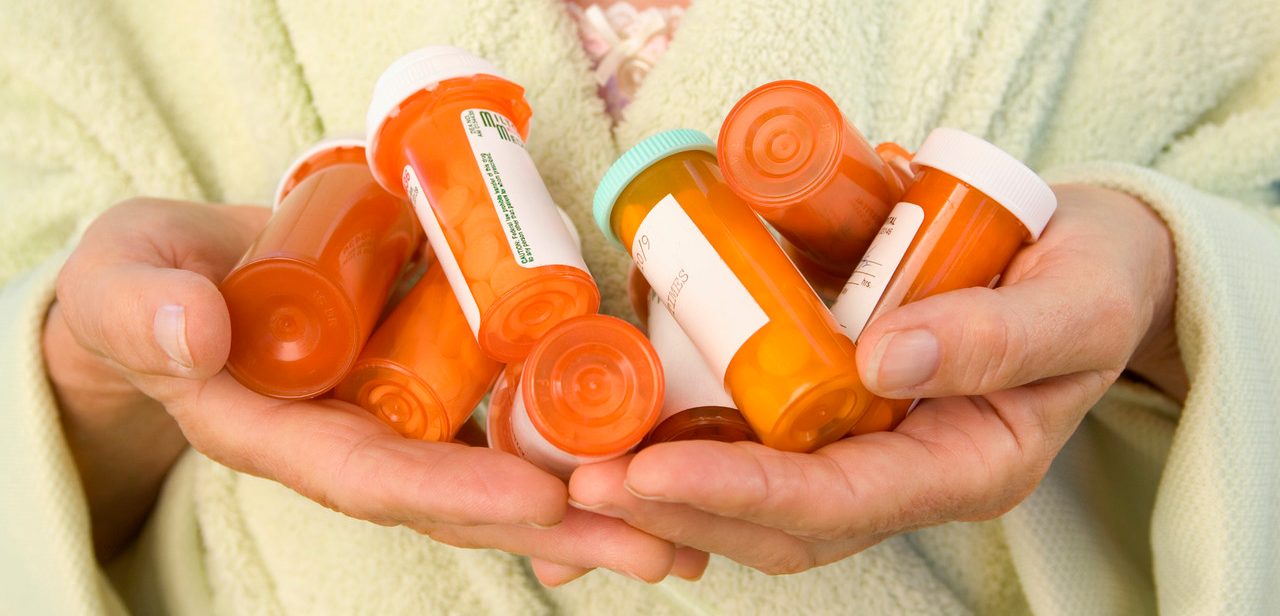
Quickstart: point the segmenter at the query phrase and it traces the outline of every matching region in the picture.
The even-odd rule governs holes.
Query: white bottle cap
[[[401,57],[391,64],[377,80],[366,118],[366,137],[372,142],[390,114],[409,97],[422,90],[429,90],[445,80],[482,74],[506,78],[491,62],[458,48],[449,46],[429,46],[411,52]]]
[[[353,136],[339,136],[320,140],[297,156],[286,170],[277,184],[272,203],[272,212],[278,209],[285,195],[285,189],[303,165],[314,157],[331,150],[342,148],[365,148],[365,139]]]
[[[923,166],[940,170],[974,187],[997,202],[1016,217],[1028,230],[1033,240],[1037,240],[1056,208],[1056,197],[1050,186],[1033,171],[1017,159],[985,140],[954,128],[937,128],[928,135],[912,159],[912,168]]]

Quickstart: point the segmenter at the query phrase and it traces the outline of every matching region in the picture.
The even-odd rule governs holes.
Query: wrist
[[[1147,290],[1149,324],[1128,362],[1126,369],[1177,400],[1184,400],[1188,389],[1188,379],[1182,361],[1175,328],[1176,280],[1176,260],[1173,237],[1168,227],[1152,207],[1132,194],[1110,191],[1119,195],[1134,208],[1146,231],[1140,235],[1150,240],[1143,242],[1146,259],[1138,272],[1141,277],[1141,287]]]
[[[74,460],[90,511],[95,551],[102,561],[108,560],[130,541],[148,514],[167,471],[186,445],[182,432],[160,403],[142,394],[107,360],[88,351],[76,341],[55,302],[47,314],[42,335],[42,346],[47,375],[54,392],[65,440]]]

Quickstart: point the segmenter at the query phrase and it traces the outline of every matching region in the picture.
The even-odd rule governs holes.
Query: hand
[[[100,546],[117,549],[140,524],[167,469],[185,443],[233,469],[278,481],[326,506],[352,516],[386,525],[404,524],[443,542],[466,547],[491,547],[540,557],[551,581],[563,581],[574,568],[607,567],[653,582],[670,573],[677,557],[674,546],[613,519],[568,509],[564,483],[518,458],[494,450],[405,439],[357,407],[334,400],[284,401],[263,397],[241,386],[224,369],[231,337],[228,312],[216,285],[236,263],[268,219],[265,208],[219,206],[140,199],[118,204],[94,222],[59,276],[57,302],[46,324],[45,353],[73,450],[82,471]]]
[[[889,312],[869,326],[858,343],[859,372],[870,390],[891,398],[928,398],[893,431],[844,439],[810,454],[780,452],[752,443],[681,442],[657,445],[630,458],[579,468],[570,481],[570,497],[580,508],[619,519],[674,543],[719,553],[770,574],[790,573],[842,559],[895,534],[948,521],[993,519],[1012,508],[1033,490],[1086,413],[1136,357],[1145,359],[1146,378],[1175,394],[1187,384],[1172,341],[1174,262],[1168,230],[1146,205],[1124,194],[1082,186],[1058,186],[1059,211],[1039,242],[1025,248],[1008,268],[1003,288],[965,290],[938,295]]]

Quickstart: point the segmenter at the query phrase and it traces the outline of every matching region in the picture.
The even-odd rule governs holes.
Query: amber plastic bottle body
[[[662,362],[666,385],[661,414],[657,425],[646,439],[644,446],[650,446],[658,443],[683,440],[713,440],[728,442],[747,440],[758,441],[731,398],[724,389],[724,384],[707,365],[692,342],[646,283],[643,290],[646,296],[642,319],[646,322],[649,339]],[[635,284],[644,279],[633,266],[631,280]]]
[[[481,75],[446,80],[430,91],[421,91],[407,99],[383,126],[370,146],[375,174],[389,191],[410,197],[482,349],[500,362],[521,360],[536,341],[558,322],[598,310],[600,296],[579,252],[526,153],[519,152],[520,180],[494,173],[493,158],[472,140],[505,140],[519,148],[527,135],[531,112],[519,86],[499,77]],[[533,224],[544,230],[540,243],[531,246],[521,243],[524,232]],[[530,205],[512,208],[512,199]]]
[[[491,387],[502,366],[481,352],[441,268],[434,263],[373,334],[351,371],[334,392],[336,397],[361,406],[407,437],[436,441],[452,440]]]
[[[649,253],[647,232],[636,238],[647,218],[661,207],[664,217],[672,215],[671,197],[694,227],[739,284],[730,296],[717,294],[722,303],[694,314],[675,309],[676,319],[716,372],[723,371],[726,389],[763,443],[784,450],[809,451],[842,437],[856,420],[857,400],[866,393],[856,375],[853,344],[839,330],[830,314],[751,209],[726,186],[711,152],[693,150],[672,154],[649,166],[631,181],[617,198],[610,217],[611,228],[667,306],[680,301],[685,284],[701,284],[688,278],[665,279],[645,264],[656,257]],[[755,330],[736,349],[726,346],[721,325]],[[685,259],[691,245],[677,239],[680,255],[663,259]],[[750,305],[739,305],[738,297]]]
[[[965,288],[994,286],[1022,244],[1029,239],[1028,231],[1018,219],[1004,207],[980,191],[942,171],[928,167],[923,167],[879,233],[886,239],[872,247],[831,310],[851,337],[855,340],[867,323],[893,308],[937,294]],[[905,416],[912,401],[876,398],[868,399],[867,411],[854,430],[854,434],[891,429]],[[910,240],[900,258],[893,239],[896,234],[899,243],[909,234]],[[880,292],[876,280],[886,277],[888,281]]]
[[[227,366],[232,375],[249,388],[263,394],[283,398],[307,398],[321,394],[336,385],[354,361],[383,308],[394,282],[421,242],[421,231],[409,204],[381,189],[364,163],[357,160],[318,166],[288,191],[266,227],[240,263],[220,285],[231,317],[232,344]]]
[[[720,132],[717,151],[728,184],[791,244],[798,266],[817,281],[817,289],[839,286],[822,283],[821,276],[846,281],[886,215],[903,191],[904,184],[824,92],[809,83],[788,80],[764,84],[744,96],[727,115]]]
[[[650,432],[657,421],[665,390],[664,376],[656,352],[640,332],[622,320],[602,315],[589,315],[568,320],[554,328],[534,348],[525,362],[509,365],[500,376],[491,398],[488,419],[489,446],[524,458],[551,473],[566,479],[576,466],[613,459],[631,450]]]

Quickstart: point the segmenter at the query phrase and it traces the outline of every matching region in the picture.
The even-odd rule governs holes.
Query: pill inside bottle
[[[367,118],[369,166],[384,188],[411,201],[481,350],[500,362],[523,360],[536,341],[563,320],[597,311],[600,294],[525,146],[532,114],[523,89],[486,60],[454,47],[428,47],[409,53],[392,64],[377,81]]]
[[[976,287],[995,287],[1018,250],[1026,243],[1037,240],[1057,208],[1054,192],[1036,173],[1008,153],[978,137],[953,128],[937,128],[929,134],[911,160],[915,179],[894,207],[831,309],[850,339],[856,340],[867,324],[893,308],[948,291]],[[866,399],[868,411],[857,433],[891,428],[904,418],[912,400]]]
[[[324,141],[299,157],[281,181],[274,211],[266,226],[241,261],[220,285],[231,318],[232,342],[226,369],[241,383],[258,393],[281,398],[307,398],[320,395],[336,385],[354,362],[384,306],[392,286],[421,243],[422,234],[410,205],[381,188],[368,170],[362,140]]]
[[[792,451],[810,451],[845,435],[857,419],[857,399],[866,392],[857,377],[852,342],[841,334],[835,320],[751,208],[727,187],[716,162],[713,141],[697,131],[682,129],[656,134],[631,148],[607,171],[595,195],[594,212],[599,229],[627,250],[658,298],[693,343],[764,445]]]
[[[579,465],[609,460],[633,450],[650,431],[658,420],[665,389],[664,378],[659,358],[643,334],[625,321],[604,315],[587,315],[562,322],[538,342],[523,363],[511,364],[501,374],[490,401],[487,425],[490,446],[523,457],[550,473],[566,479]]]

